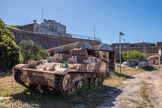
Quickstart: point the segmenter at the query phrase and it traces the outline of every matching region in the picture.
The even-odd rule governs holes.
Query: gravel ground
[[[137,75],[134,75],[133,77],[122,82],[122,86],[121,84],[118,88],[118,90],[115,90],[108,94],[112,95],[110,96],[112,97],[107,100],[105,100],[105,102],[100,106],[97,108],[148,108],[152,107],[157,108],[162,108],[162,94],[159,89],[159,85],[160,75],[162,75],[162,70],[161,68],[158,72],[156,71],[141,73]]]

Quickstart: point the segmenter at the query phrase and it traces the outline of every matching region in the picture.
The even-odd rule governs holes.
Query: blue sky
[[[0,3],[1,4],[0,9],[0,17],[6,24],[11,25],[23,25],[27,24],[32,23],[35,18],[39,24],[41,20],[41,13],[42,7],[44,10],[44,19],[53,19],[67,26],[67,32],[69,33],[87,35],[92,37],[94,32],[93,30],[95,25],[96,31],[96,36],[99,36],[103,42],[109,44],[119,42],[119,32],[123,32],[125,34],[124,38],[126,42],[135,43],[140,41],[151,42],[157,42],[162,41],[162,0],[2,0]]]

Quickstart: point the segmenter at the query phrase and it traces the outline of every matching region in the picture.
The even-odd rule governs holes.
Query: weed
[[[64,96],[59,95],[55,92],[51,90],[48,90],[43,93],[39,93],[31,91],[20,85],[14,81],[12,83],[12,76],[8,76],[0,78],[0,96],[7,97],[13,97],[8,99],[2,100],[0,100],[0,103],[4,102],[9,105],[11,104],[18,105],[21,107],[25,105],[27,105],[27,107],[51,107],[55,106],[64,107],[70,107],[83,105],[86,107],[95,107],[103,103],[103,99],[104,100],[110,97],[107,93],[107,95],[105,95],[109,90],[113,89],[115,89],[107,86],[94,87],[90,89],[87,89],[87,87],[84,87],[80,89],[79,90],[67,95],[62,95]],[[35,105],[36,106],[31,106],[31,105]]]
[[[133,103],[138,104],[140,103],[136,100],[131,99],[130,101]]]
[[[144,81],[142,81],[142,85],[140,89],[140,94],[143,99],[148,102],[151,102],[150,98],[149,100],[148,89],[148,84]]]
[[[1,102],[5,102],[8,104],[25,104],[29,105],[26,107],[57,107],[55,106],[62,107],[71,107],[83,105],[85,107],[95,107],[103,103],[103,99],[104,100],[110,97],[111,97],[108,93],[108,91],[111,91],[111,89],[117,89],[113,87],[115,87],[121,84],[121,81],[125,80],[126,78],[130,77],[135,74],[138,74],[139,72],[138,70],[134,71],[123,68],[122,73],[119,73],[118,69],[114,72],[108,75],[108,78],[104,80],[104,85],[99,87],[94,87],[90,89],[90,90],[85,87],[82,88],[70,94],[61,96],[59,95],[55,92],[51,90],[48,90],[41,94],[42,93],[39,93],[33,92],[20,85],[14,81],[10,72],[10,75],[1,75],[4,76],[0,78],[0,96],[7,97],[13,97],[10,99],[4,100],[0,100],[0,104]],[[29,106],[33,104],[36,106]]]
[[[159,87],[162,93],[162,75],[160,76]]]
[[[149,76],[146,77],[147,80],[151,80],[153,78]]]
[[[153,104],[149,104],[149,107],[154,107],[154,105]]]

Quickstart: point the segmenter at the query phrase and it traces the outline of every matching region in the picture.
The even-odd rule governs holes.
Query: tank
[[[46,50],[49,51],[52,56],[50,57],[46,60],[40,61],[36,61],[30,60],[29,59],[28,64],[20,64],[16,65],[13,69],[14,77],[15,81],[20,84],[27,88],[32,89],[44,88],[52,90],[57,90],[55,91],[62,93],[60,94],[65,94],[70,93],[85,86],[89,88],[102,85],[103,82],[107,72],[110,72],[109,65],[108,61],[106,61],[102,59],[98,56],[99,50],[94,48],[90,43],[83,41],[75,43],[74,43]],[[107,51],[103,51],[101,52],[105,52]]]

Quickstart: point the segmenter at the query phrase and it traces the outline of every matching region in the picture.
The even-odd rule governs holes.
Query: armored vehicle
[[[44,88],[45,87],[49,89],[55,90],[63,94],[69,93],[74,91],[84,86],[88,86],[89,88],[93,86],[99,86],[102,84],[106,74],[106,72],[112,71],[114,71],[108,67],[111,67],[109,63],[111,63],[112,67],[115,65],[109,61],[114,59],[109,57],[109,52],[113,52],[113,50],[107,45],[93,46],[89,43],[84,41],[80,41],[80,42],[73,43],[50,49],[46,50],[52,55],[47,60],[39,61],[34,61],[32,60],[28,61],[28,64],[19,64],[17,65],[13,68],[14,78],[16,82],[30,89],[36,89],[40,87]]]

